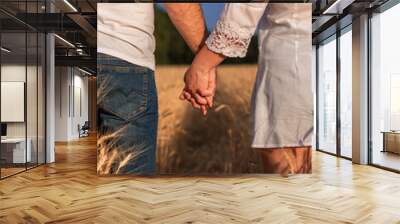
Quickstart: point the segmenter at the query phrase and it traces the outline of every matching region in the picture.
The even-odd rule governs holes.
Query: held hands
[[[193,108],[200,109],[205,117],[207,113],[207,107],[210,108],[213,106],[213,99],[215,94],[216,84],[216,68],[208,68],[194,61],[193,63],[185,73],[184,78],[185,86],[180,96],[180,99],[189,101],[192,104]]]
[[[187,100],[191,103],[194,108],[201,109],[203,115],[207,115],[207,107],[211,108],[213,105],[213,100],[215,95],[216,83],[216,67],[223,62],[226,57],[222,55],[209,50],[207,46],[203,46],[197,54],[194,59],[191,66],[186,72],[184,78],[185,86],[180,96],[180,99]]]

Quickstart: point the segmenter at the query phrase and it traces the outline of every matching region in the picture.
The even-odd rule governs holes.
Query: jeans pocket
[[[140,68],[119,66],[102,65],[98,72],[97,84],[98,88],[98,107],[104,111],[118,117],[119,118],[126,121],[130,121],[135,117],[146,110],[148,93],[148,77],[150,74],[145,70]]]

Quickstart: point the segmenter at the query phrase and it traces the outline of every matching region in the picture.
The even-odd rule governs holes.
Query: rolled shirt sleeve
[[[256,30],[259,21],[264,13],[268,3],[226,3],[218,21],[215,27],[205,42],[207,46],[211,51],[222,54],[227,57],[245,57],[250,41]]]

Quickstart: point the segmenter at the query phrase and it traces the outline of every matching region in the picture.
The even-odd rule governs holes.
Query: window
[[[318,109],[318,149],[332,153],[336,153],[336,83],[336,35],[331,38],[325,43],[319,45],[318,52]]]
[[[45,163],[45,59],[46,55],[45,50],[45,35],[34,28],[20,22],[8,14],[0,12],[0,16],[5,21],[9,21],[0,24],[0,45],[1,49],[0,66],[0,81],[1,99],[0,97],[1,125],[0,164],[0,178],[4,178],[11,175],[18,173]],[[43,13],[44,1],[23,2],[21,1],[9,1],[5,2],[1,1],[0,6],[19,14],[28,13]]]
[[[400,31],[397,27],[400,20],[400,3],[381,13],[374,14],[371,20],[371,64],[372,68],[371,75],[371,109],[370,113],[371,119],[371,134],[372,146],[371,159],[373,164],[397,170],[400,170],[400,64],[398,59],[400,58]]]
[[[350,158],[352,157],[352,37],[351,26],[345,29],[340,37],[340,122],[341,120],[340,129],[340,141],[341,145],[340,150],[342,156]]]
[[[400,73],[398,74],[391,74],[390,87],[390,123],[390,130],[400,130]]]

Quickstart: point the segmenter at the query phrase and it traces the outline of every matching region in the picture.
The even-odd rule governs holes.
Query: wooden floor
[[[248,175],[225,177],[160,177],[156,178],[132,177],[96,177],[96,164],[95,141],[92,137],[81,141],[57,145],[57,163],[37,168],[0,181],[0,223],[175,223],[375,223],[400,223],[400,175],[372,167],[353,165],[348,161],[320,153],[314,153],[314,173],[310,175],[300,175],[284,178],[274,175]]]
[[[25,167],[23,168],[0,168],[1,170],[1,176],[2,178],[5,177],[21,172],[25,171],[26,170]]]

